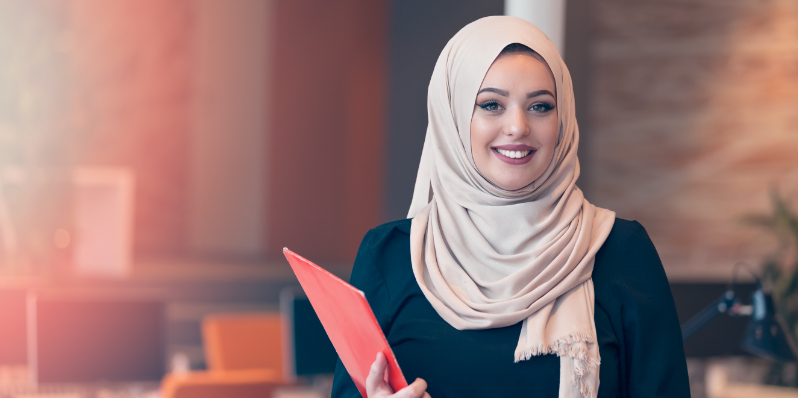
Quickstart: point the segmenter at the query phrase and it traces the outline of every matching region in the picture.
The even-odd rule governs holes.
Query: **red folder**
[[[346,369],[363,397],[367,397],[365,385],[370,368],[378,352],[383,352],[388,363],[388,382],[394,391],[404,388],[407,384],[390,347],[367,301],[363,292],[311,262],[284,247],[283,252],[297,277]]]

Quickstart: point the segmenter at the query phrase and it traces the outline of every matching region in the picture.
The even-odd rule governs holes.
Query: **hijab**
[[[591,277],[596,253],[608,236],[616,213],[590,205],[576,184],[579,173],[577,154],[579,135],[575,118],[572,82],[568,71],[555,46],[536,26],[520,18],[505,16],[494,16],[480,19],[464,27],[445,46],[435,65],[428,92],[428,126],[409,215],[412,219],[410,242],[413,272],[421,290],[440,316],[458,330],[498,328],[523,322],[514,358],[516,363],[545,353],[560,356],[559,398],[595,397],[598,390],[600,361],[594,321],[594,295]],[[526,187],[511,191],[497,187],[479,173],[471,153],[470,126],[478,90],[489,68],[506,45],[520,43],[539,53],[549,66],[555,81],[559,123],[557,143],[550,164],[539,178]]]

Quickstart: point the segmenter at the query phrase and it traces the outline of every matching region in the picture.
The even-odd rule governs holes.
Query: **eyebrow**
[[[483,89],[479,91],[477,95],[478,95],[484,92],[492,92],[500,95],[506,97],[510,94],[509,93],[508,91],[502,90],[496,88],[492,88],[488,87]]]
[[[527,94],[527,98],[532,98],[541,95],[547,94],[553,97],[555,97],[553,93],[552,93],[548,90],[542,89],[544,90],[538,90]]]
[[[481,90],[476,94],[478,95],[484,92],[492,92],[500,95],[506,97],[510,95],[508,91],[495,88],[488,87]],[[553,97],[555,97],[551,91],[543,89],[528,93],[526,97],[529,98],[535,97],[540,95],[547,94]]]

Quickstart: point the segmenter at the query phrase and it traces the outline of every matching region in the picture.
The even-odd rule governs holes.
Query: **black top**
[[[455,397],[558,397],[560,359],[553,355],[539,356],[514,364],[514,353],[520,334],[521,323],[506,327],[481,330],[456,330],[440,317],[422,293],[412,272],[409,245],[410,218],[382,225],[368,232],[361,243],[349,282],[364,292],[408,382],[420,377],[427,381],[429,394],[434,398]],[[601,359],[598,397],[690,397],[689,384],[680,329],[670,287],[659,257],[644,228],[635,221],[617,219],[608,238],[597,253],[593,273],[595,300],[595,321]],[[361,396],[339,359],[335,374],[332,397],[336,398]]]

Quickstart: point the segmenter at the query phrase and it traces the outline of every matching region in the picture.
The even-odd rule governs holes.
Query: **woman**
[[[613,212],[590,205],[575,184],[580,172],[576,154],[579,140],[570,75],[555,47],[536,26],[515,17],[487,17],[467,25],[450,40],[436,63],[428,93],[429,125],[408,220],[385,224],[368,232],[360,247],[350,282],[364,291],[407,379],[417,381],[395,394],[382,379],[386,360],[379,354],[366,383],[369,397],[513,397],[517,396],[564,397],[689,397],[689,386],[679,326],[667,279],[653,245],[640,224],[616,218]],[[333,392],[333,397],[358,397],[356,388],[339,361]]]

